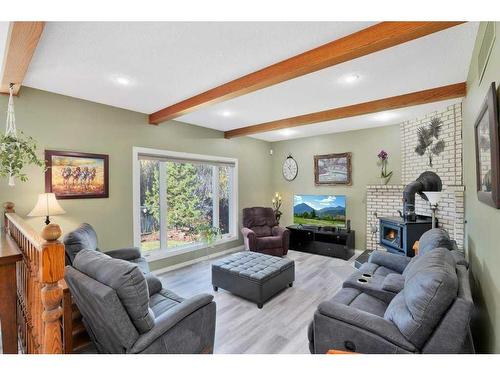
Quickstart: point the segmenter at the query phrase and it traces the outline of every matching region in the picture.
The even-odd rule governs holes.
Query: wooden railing
[[[49,354],[63,353],[62,322],[63,311],[62,307],[63,289],[60,283],[64,278],[65,256],[64,245],[58,241],[60,230],[57,226],[46,227],[40,235],[15,213],[13,204],[5,204],[5,225],[6,235],[13,239],[22,254],[22,260],[17,263],[17,322],[21,349],[23,353],[34,354],[38,353]]]

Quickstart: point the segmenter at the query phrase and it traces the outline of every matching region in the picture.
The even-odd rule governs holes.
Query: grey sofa
[[[448,248],[438,248],[420,255],[406,265],[400,274],[393,272],[385,276],[375,275],[374,288],[371,281],[363,284],[349,280],[333,298],[320,304],[309,327],[308,335],[311,353],[325,353],[331,349],[353,351],[364,353],[473,353],[469,324],[473,308],[473,303],[470,290],[468,272],[465,266],[457,263]]]
[[[98,247],[98,241],[96,232],[91,225],[87,223],[83,223],[79,227],[65,235],[63,241],[65,245],[66,257],[66,265],[72,265],[75,258],[79,251],[83,249],[101,251]],[[139,249],[135,247],[106,251],[106,254],[113,258],[125,260],[137,264],[143,273],[149,273],[149,267],[147,261],[143,258]]]
[[[413,258],[387,252],[388,251],[374,251],[370,256],[369,260],[360,267],[359,272],[373,275],[386,276],[393,273],[402,274],[410,262],[418,257]],[[455,241],[451,240],[446,230],[439,228],[435,228],[424,233],[419,240],[419,257],[434,249],[439,248],[445,248],[449,250],[457,263],[468,268],[468,264],[463,255],[457,248]]]
[[[279,226],[273,209],[268,207],[243,208],[243,227],[241,231],[244,237],[245,249],[274,256],[283,256],[287,254],[289,247],[290,230]]]
[[[85,249],[77,253],[73,261],[73,266],[66,266],[65,277],[75,301],[83,317],[84,324],[99,353],[177,353],[213,353],[216,307],[210,294],[202,294],[185,299],[168,290],[162,288],[160,280],[151,274],[144,275],[135,264],[119,259],[114,259],[103,253]]]

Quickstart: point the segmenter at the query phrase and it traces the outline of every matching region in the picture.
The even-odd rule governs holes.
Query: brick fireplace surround
[[[375,211],[378,216],[398,216],[397,210],[402,210],[402,195],[404,186],[413,181],[423,172],[427,170],[436,172],[443,181],[443,195],[436,214],[440,224],[458,244],[459,249],[463,250],[464,238],[464,195],[462,153],[462,114],[461,103],[448,106],[445,110],[431,113],[422,118],[401,123],[400,128],[401,135],[402,185],[367,185],[367,232],[366,249],[385,249],[378,244],[379,233],[372,234],[372,226],[378,228],[378,219],[374,216]],[[433,117],[439,117],[443,123],[440,136],[446,143],[445,150],[433,159],[433,168],[429,167],[427,157],[417,155],[414,151],[417,141],[417,127],[428,124]],[[429,204],[417,195],[416,200],[416,213],[431,216]]]

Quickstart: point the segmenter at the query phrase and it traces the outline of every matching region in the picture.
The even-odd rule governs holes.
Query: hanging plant
[[[423,156],[427,154],[429,161],[428,165],[432,168],[433,166],[433,156],[438,156],[445,148],[445,144],[444,140],[439,140],[439,137],[442,125],[442,121],[436,117],[432,118],[430,123],[427,127],[423,126],[417,129],[417,145],[415,151],[419,156]]]
[[[36,142],[31,136],[25,136],[22,131],[18,136],[15,122],[15,118],[13,100],[12,83],[10,86],[10,97],[9,97],[5,135],[0,135],[0,177],[9,177],[9,186],[15,186],[15,178],[23,182],[28,180],[27,176],[23,171],[26,166],[31,165],[35,165],[40,167],[44,167],[44,161],[38,158],[36,154]]]

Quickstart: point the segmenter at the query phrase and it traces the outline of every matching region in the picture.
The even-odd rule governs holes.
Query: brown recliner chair
[[[245,247],[248,250],[275,256],[283,256],[287,254],[289,246],[290,231],[284,227],[279,227],[273,209],[264,207],[243,208],[243,227],[241,231],[244,237]]]

